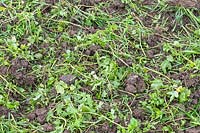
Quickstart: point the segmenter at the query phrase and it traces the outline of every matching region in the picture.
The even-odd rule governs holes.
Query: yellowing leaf
[[[2,11],[6,10],[6,8],[1,6],[0,7],[0,11]]]

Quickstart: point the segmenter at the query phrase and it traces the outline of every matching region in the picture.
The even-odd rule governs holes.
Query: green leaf
[[[63,87],[62,81],[58,82],[57,81],[55,88],[57,92],[57,93],[62,94],[66,93],[65,92],[64,85]]]
[[[184,91],[181,92],[179,96],[179,102],[182,103],[187,101],[189,96],[190,96],[191,91],[190,90],[185,88]]]
[[[178,98],[178,92],[176,91],[173,91],[166,93],[171,96],[170,98],[170,102],[171,102],[175,99],[173,98]]]
[[[0,11],[2,11],[6,10],[6,8],[1,6],[0,7]]]
[[[159,89],[163,87],[164,86],[162,80],[158,79],[157,79],[153,80],[153,81],[151,85],[151,88],[155,89]]]
[[[133,118],[132,117],[128,126],[128,131],[131,132],[129,131],[134,131],[138,126],[139,128],[139,123],[137,119]]]
[[[172,67],[170,61],[166,60],[162,62],[161,67],[161,68],[164,73],[165,74],[166,74],[168,69],[169,71]]]

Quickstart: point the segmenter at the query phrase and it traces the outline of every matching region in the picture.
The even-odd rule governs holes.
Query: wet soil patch
[[[127,78],[125,81],[125,91],[132,93],[144,92],[145,88],[146,90],[146,85],[144,81],[141,76],[137,75],[138,74],[131,73]]]

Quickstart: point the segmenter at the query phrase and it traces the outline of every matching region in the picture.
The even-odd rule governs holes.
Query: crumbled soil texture
[[[30,121],[37,120],[40,124],[44,124],[46,122],[46,118],[48,111],[48,109],[44,107],[43,108],[39,108],[28,114],[27,117],[29,120]]]
[[[185,133],[200,133],[200,126],[195,127],[191,128],[190,128],[185,131]]]
[[[129,75],[125,81],[125,91],[132,93],[144,92],[145,88],[146,90],[146,85],[143,79],[138,75],[133,73]]]
[[[193,92],[192,93],[190,96],[190,97],[192,101],[190,102],[194,105],[197,105],[200,101],[200,89],[198,89]]]
[[[9,70],[9,74],[10,74],[14,82],[20,86],[34,86],[36,82],[36,77],[33,75],[29,73],[32,71],[32,68],[30,64],[27,60],[23,59],[20,59],[18,58],[11,61],[11,66]]]
[[[7,75],[8,73],[9,68],[5,66],[0,66],[0,74],[3,75]]]
[[[180,80],[185,87],[195,87],[199,85],[200,85],[200,76],[197,76],[193,77],[191,76],[195,74],[196,73],[200,73],[198,72],[186,71],[188,72],[183,72],[176,74],[174,74],[170,75],[170,77],[176,80]]]
[[[3,116],[8,117],[9,113],[11,113],[11,111],[5,107],[4,106],[0,106],[0,117]]]
[[[81,0],[80,4],[82,5],[91,6],[95,6],[93,5],[97,4],[101,2],[105,2],[107,0]]]
[[[49,132],[55,130],[55,129],[54,125],[47,123],[46,123],[42,126],[44,131]]]
[[[60,78],[60,80],[64,82],[69,85],[74,84],[76,79],[76,76],[69,74],[67,75],[62,75]]]
[[[132,66],[133,63],[132,59],[120,58],[121,59],[117,59],[117,63],[119,67],[127,66],[126,67]]]
[[[117,131],[117,127],[115,125],[109,126],[111,125],[107,122],[104,123],[99,125],[96,126],[98,127],[92,127],[89,131],[89,132],[104,133],[116,133]]]
[[[175,6],[182,6],[188,8],[200,8],[199,2],[200,2],[199,0],[168,0],[168,2],[167,0],[168,4]]]
[[[155,4],[156,1],[154,0],[143,0],[142,3],[144,5],[151,5]]]

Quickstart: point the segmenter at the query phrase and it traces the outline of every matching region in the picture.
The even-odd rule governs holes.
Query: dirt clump
[[[0,66],[0,75],[7,75],[8,73],[8,69],[9,71],[8,67],[4,66]]]
[[[200,89],[199,89],[195,91],[190,95],[190,99],[192,99],[191,103],[194,105],[197,105],[200,100]]]
[[[114,125],[110,126],[108,122],[105,122],[99,125],[96,126],[98,127],[93,127],[89,130],[92,132],[101,133],[116,133],[117,131],[117,127]]]
[[[60,78],[60,80],[64,82],[69,85],[74,84],[76,79],[76,76],[72,75],[73,74],[69,74],[67,75],[62,75]]]
[[[162,42],[162,38],[159,36],[155,34],[151,35],[147,38],[146,43],[147,41],[147,43],[150,47],[154,47],[160,43]]]
[[[44,124],[46,122],[46,118],[48,111],[48,109],[44,107],[43,108],[39,108],[28,114],[27,117],[30,121],[37,120],[40,124]]]
[[[4,106],[0,106],[0,116],[3,116],[8,117],[8,116],[11,111],[5,107]]]
[[[195,87],[199,85],[200,83],[200,76],[191,77],[193,76],[191,75],[197,72],[187,71],[186,72],[182,72],[177,74],[174,74],[170,75],[170,77],[176,80],[178,80],[182,81],[182,84],[186,87]],[[198,71],[197,73],[199,73]]]
[[[49,132],[55,130],[54,125],[52,124],[46,123],[42,126],[44,131]]]
[[[190,128],[185,131],[185,133],[200,133],[200,126],[195,127],[191,128]]]
[[[133,109],[133,115],[136,119],[140,119],[141,121],[145,120],[145,113],[143,109],[137,108],[135,109]]]
[[[153,58],[154,57],[156,53],[157,53],[159,52],[155,49],[151,49],[147,51],[146,54],[148,58]]]
[[[105,9],[104,10],[108,12],[110,14],[115,14],[113,13],[118,14],[123,14],[127,12],[125,9],[126,5],[126,4],[123,3],[119,0],[115,0],[111,2],[109,7]]]
[[[11,66],[9,70],[9,73],[13,79],[13,81],[17,84],[21,86],[34,86],[36,82],[36,77],[33,75],[29,73],[32,71],[32,68],[30,64],[27,60],[23,59],[20,59],[18,58],[11,61]]]
[[[90,46],[86,51],[85,49],[84,53],[89,56],[93,56],[97,51],[99,51],[100,48],[101,50],[101,46],[97,45],[94,45]]]
[[[144,92],[143,91],[145,90],[146,86],[145,82],[144,81],[140,76],[133,73],[131,73],[127,78],[125,81],[125,91],[132,93]]]

